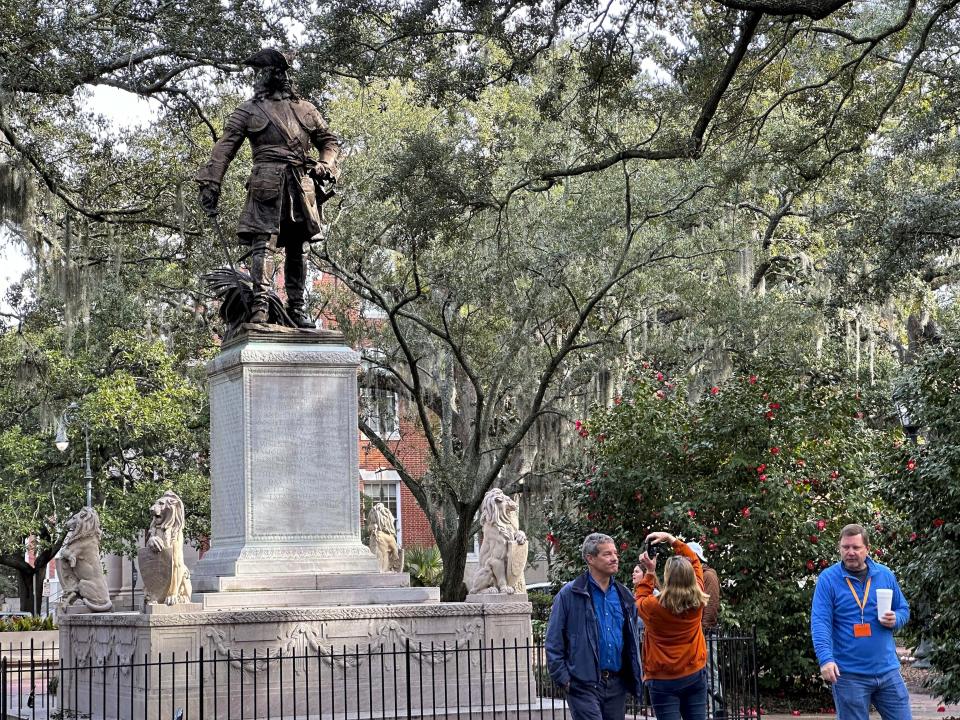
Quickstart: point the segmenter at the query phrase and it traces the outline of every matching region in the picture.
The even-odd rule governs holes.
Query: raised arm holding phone
[[[644,683],[648,689],[658,720],[705,720],[707,708],[706,644],[701,626],[702,616],[708,597],[703,590],[703,575],[700,560],[685,543],[667,532],[654,532],[646,537],[647,549],[641,556],[633,572],[635,600],[639,615],[646,627],[642,651]],[[676,553],[666,560],[664,571],[664,581],[659,595],[653,595],[658,584],[655,559],[667,545]]]

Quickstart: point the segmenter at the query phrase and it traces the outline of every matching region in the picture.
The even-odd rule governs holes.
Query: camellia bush
[[[892,451],[892,463],[898,470],[885,490],[889,502],[905,512],[909,530],[898,537],[898,570],[901,581],[914,609],[916,634],[931,643],[930,661],[935,671],[932,677],[932,690],[949,702],[960,701],[960,563],[960,352],[958,348],[960,333],[954,330],[941,344],[927,349],[907,376],[898,395],[920,431],[919,443],[904,442]]]
[[[856,521],[874,528],[873,555],[882,562],[889,541],[900,530],[879,499],[879,486],[891,471],[891,450],[899,431],[887,429],[893,416],[888,385],[860,388],[843,375],[775,365],[737,373],[722,385],[710,388],[695,404],[688,404],[684,382],[671,378],[666,370],[644,363],[628,388],[611,406],[576,424],[583,446],[582,471],[570,478],[564,496],[567,507],[553,509],[548,539],[557,549],[559,575],[566,579],[583,570],[578,545],[588,532],[599,531],[615,536],[622,554],[621,579],[627,583],[646,534],[663,528],[687,540],[699,540],[722,582],[722,624],[756,632],[760,683],[765,690],[801,695],[821,686],[808,629],[815,575],[837,560],[837,542],[842,525]]]

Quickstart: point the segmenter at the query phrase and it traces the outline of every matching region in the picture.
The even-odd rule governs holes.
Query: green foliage
[[[554,511],[552,537],[559,549],[557,566],[566,578],[581,570],[578,545],[587,532],[603,531],[618,539],[623,557],[621,572],[626,583],[648,532],[662,529],[701,543],[721,579],[724,624],[757,629],[757,652],[762,685],[800,693],[820,683],[807,627],[815,574],[836,560],[836,539],[843,524],[856,521],[880,527],[873,554],[882,561],[893,527],[876,495],[886,473],[885,452],[894,439],[884,427],[890,403],[883,384],[862,389],[835,373],[772,364],[737,373],[692,405],[687,404],[685,383],[646,363],[638,369],[627,391],[609,408],[600,410],[579,426],[585,456],[582,471],[568,480],[566,490],[573,508]]]
[[[528,598],[532,605],[532,627],[533,637],[535,642],[541,642],[544,640],[547,626],[552,608],[553,596],[549,593],[537,591],[529,591]]]
[[[18,632],[55,630],[57,627],[52,617],[48,616],[44,617],[38,617],[32,616],[25,617],[0,618],[0,633],[5,632]]]
[[[443,565],[439,549],[436,545],[427,547],[416,547],[404,548],[404,559],[405,571],[410,573],[412,585],[417,587],[432,586],[439,586],[442,577]]]
[[[898,545],[900,579],[911,605],[917,633],[932,642],[931,663],[936,672],[932,677],[932,690],[950,702],[960,701],[960,577],[957,572],[960,562],[960,461],[960,336],[955,327],[944,338],[942,344],[928,347],[905,378],[897,396],[909,409],[915,422],[922,427],[920,444],[914,446],[907,439],[891,450],[891,463],[896,467],[885,493],[890,503],[903,510],[910,532],[902,534]]]

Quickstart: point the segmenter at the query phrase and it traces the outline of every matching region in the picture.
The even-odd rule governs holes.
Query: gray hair
[[[603,544],[615,544],[614,539],[606,534],[598,533],[592,533],[583,540],[581,551],[581,555],[584,561],[590,556],[596,556],[599,552],[599,546]]]

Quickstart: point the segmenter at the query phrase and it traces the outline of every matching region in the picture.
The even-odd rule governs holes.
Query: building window
[[[388,389],[376,387],[365,387],[360,389],[360,413],[367,425],[380,437],[385,437],[399,433],[399,424],[397,406],[397,396],[395,392]]]

